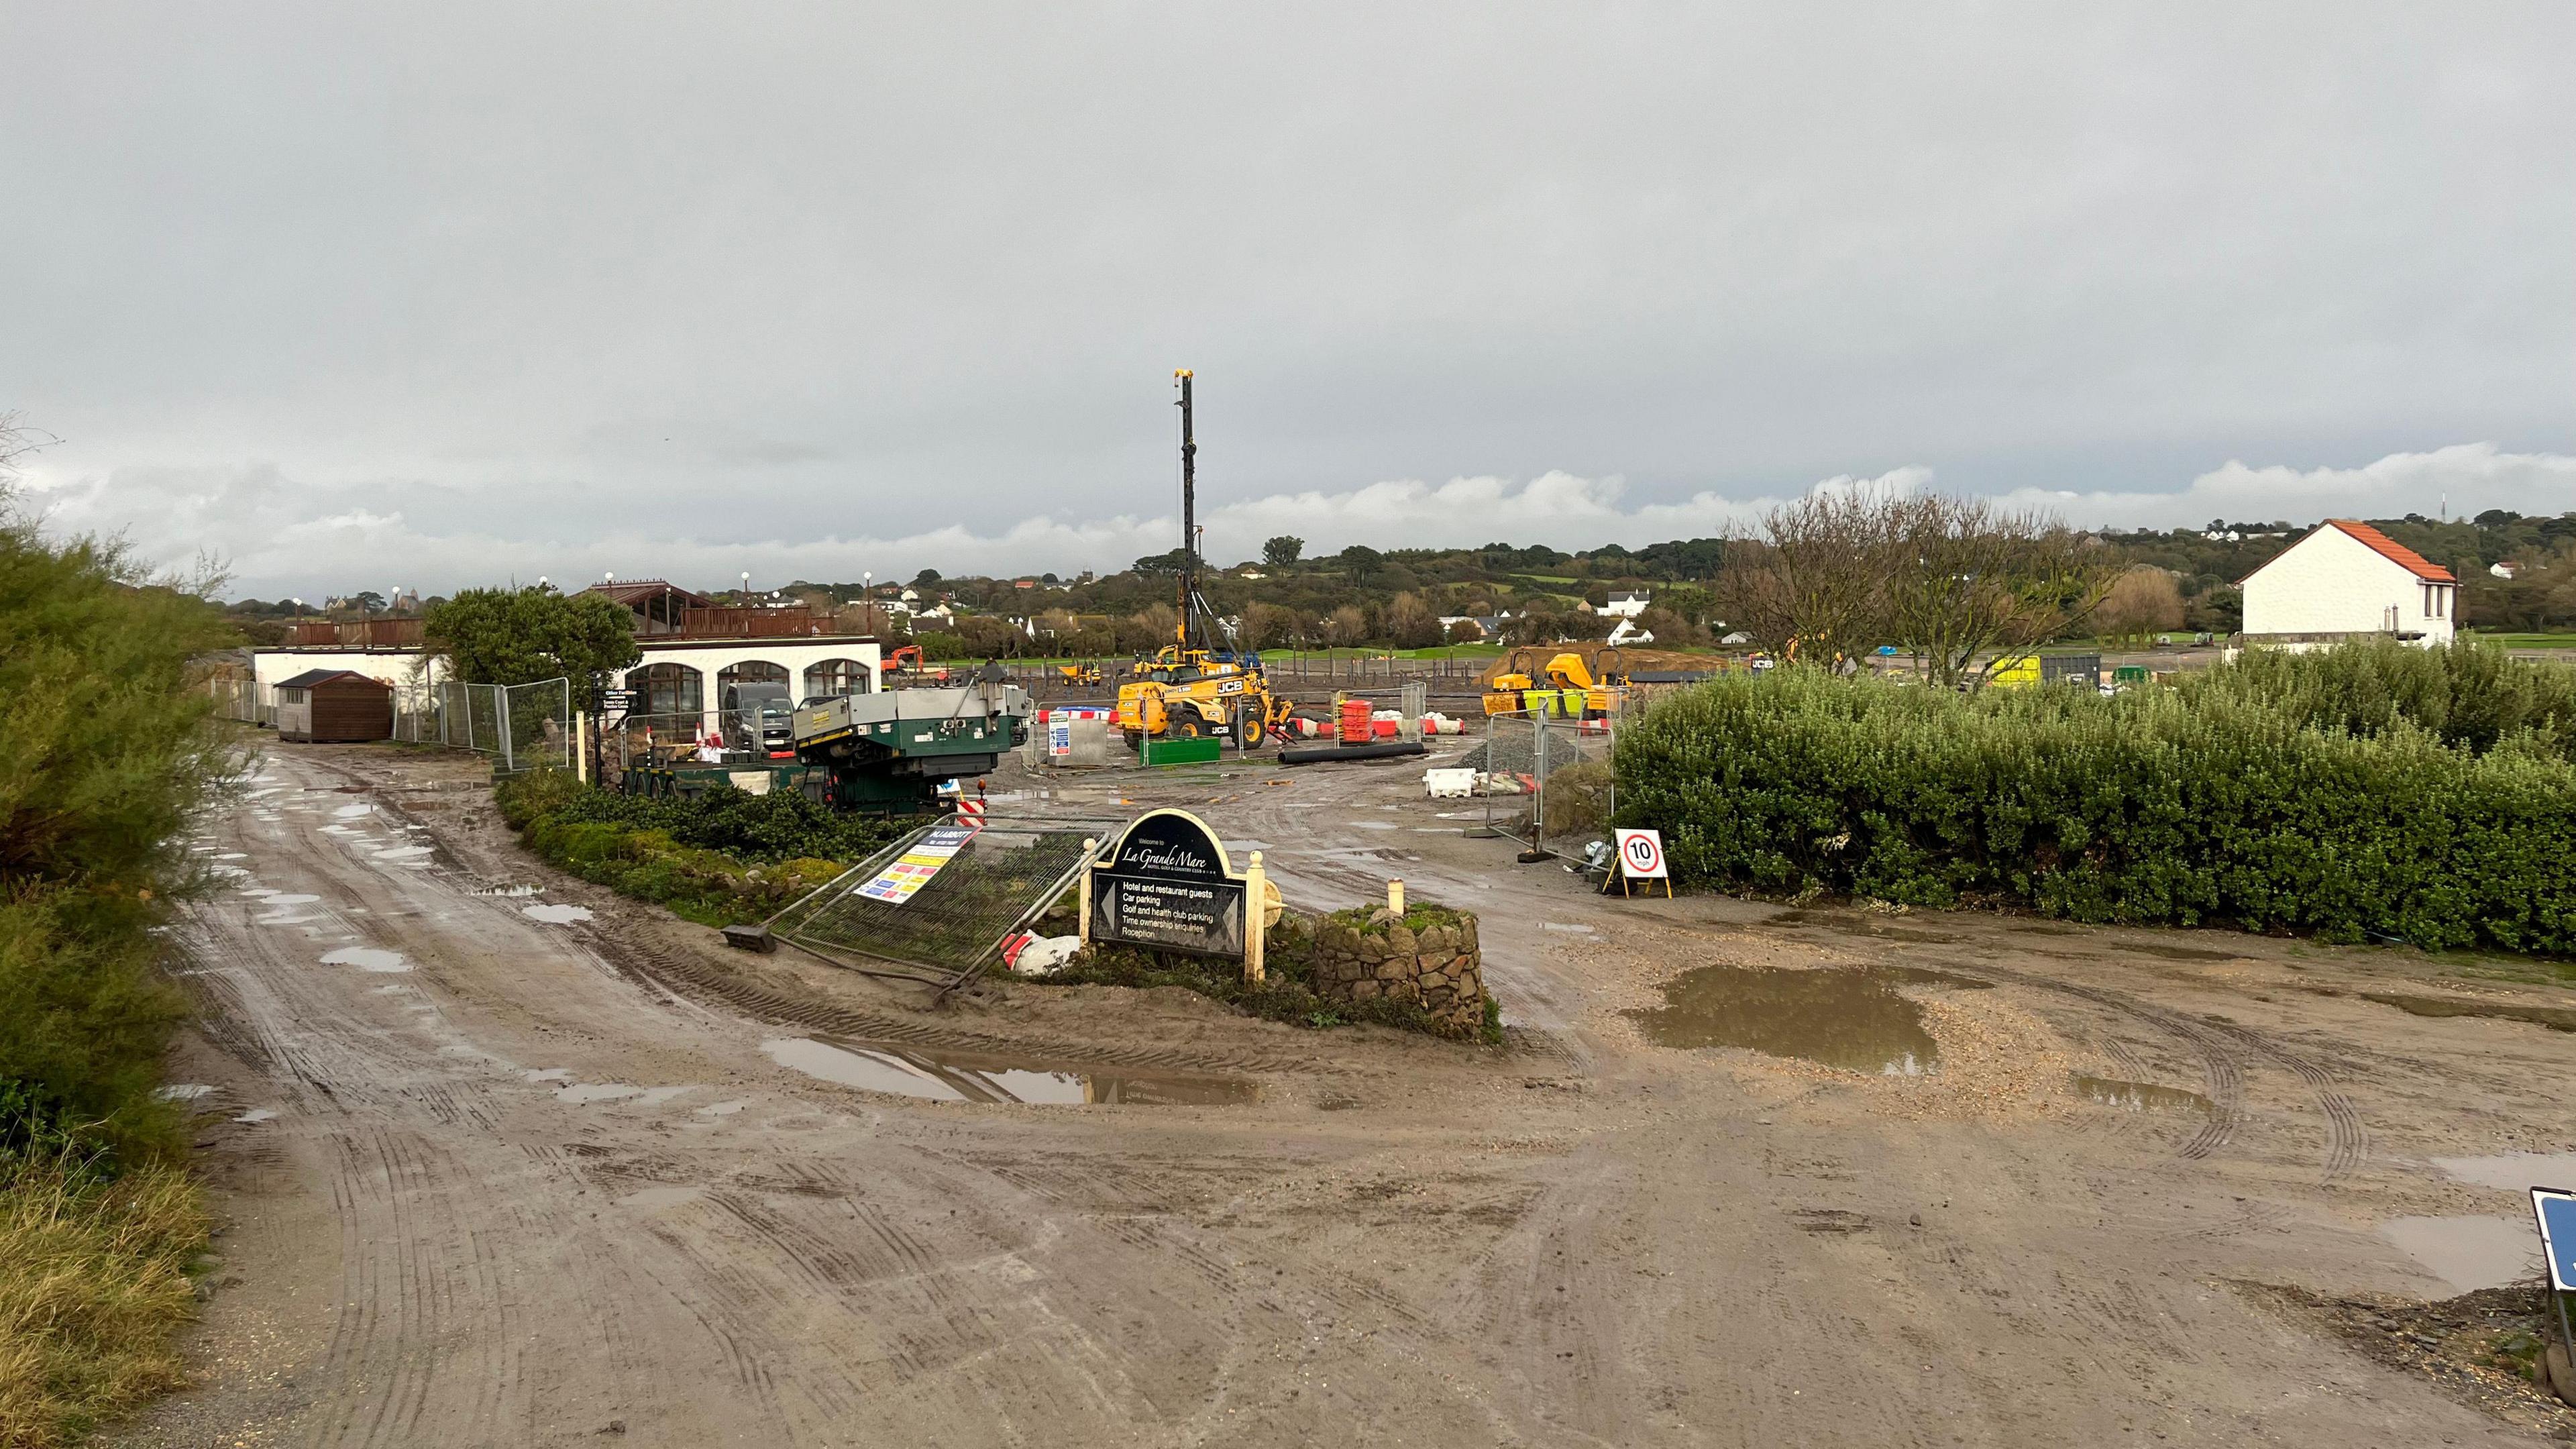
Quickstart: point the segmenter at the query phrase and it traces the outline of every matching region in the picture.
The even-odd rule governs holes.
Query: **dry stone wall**
[[[1314,982],[1317,993],[1328,1000],[1360,1001],[1382,999],[1420,1005],[1440,1029],[1470,1036],[1483,1026],[1484,996],[1476,919],[1472,914],[1442,912],[1443,922],[1414,929],[1381,910],[1363,923],[1346,914],[1325,919],[1317,931]]]

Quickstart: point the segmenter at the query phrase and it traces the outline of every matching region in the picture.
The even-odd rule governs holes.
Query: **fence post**
[[[1251,853],[1245,881],[1245,947],[1243,978],[1247,985],[1260,986],[1266,979],[1265,947],[1267,891],[1263,852],[1256,850]]]
[[[498,751],[503,773],[515,773],[512,724],[509,715],[509,703],[506,686],[491,685],[495,704]]]

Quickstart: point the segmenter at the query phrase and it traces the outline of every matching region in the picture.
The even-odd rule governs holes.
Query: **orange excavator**
[[[944,666],[927,666],[921,646],[904,644],[885,656],[880,665],[880,688],[894,688],[899,684],[949,686],[951,678],[950,671]]]

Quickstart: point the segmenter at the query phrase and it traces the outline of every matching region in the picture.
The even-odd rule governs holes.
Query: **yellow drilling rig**
[[[1120,684],[1116,720],[1129,747],[1140,749],[1148,739],[1183,738],[1233,739],[1243,749],[1255,748],[1277,733],[1294,706],[1271,692],[1257,654],[1218,645],[1213,635],[1214,621],[1197,589],[1199,546],[1195,517],[1195,452],[1192,371],[1182,368],[1175,373],[1181,419],[1182,535],[1178,574],[1179,620],[1174,644],[1163,647],[1151,660],[1138,660],[1132,681]]]

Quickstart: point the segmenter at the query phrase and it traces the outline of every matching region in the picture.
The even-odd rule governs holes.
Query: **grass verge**
[[[196,1187],[181,1168],[149,1162],[106,1177],[86,1158],[66,1147],[0,1159],[0,1445],[12,1449],[49,1449],[81,1442],[101,1423],[183,1383],[184,1374],[172,1333],[195,1315],[195,1294],[189,1272],[205,1251],[208,1224]]]

